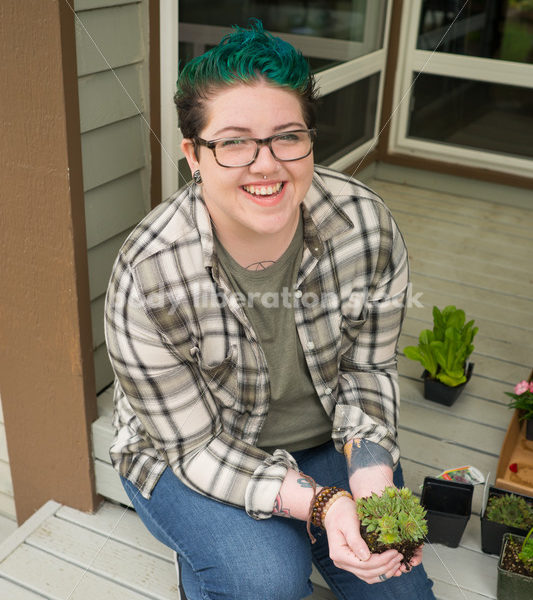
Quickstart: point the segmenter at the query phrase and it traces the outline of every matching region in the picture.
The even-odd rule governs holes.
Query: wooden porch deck
[[[468,318],[474,318],[480,329],[476,342],[474,375],[465,392],[450,409],[424,401],[419,380],[422,367],[400,356],[399,367],[402,398],[400,440],[406,484],[417,492],[426,475],[434,475],[446,468],[472,463],[493,481],[498,455],[511,414],[504,395],[516,382],[527,377],[533,365],[533,239],[531,232],[533,209],[519,208],[377,180],[368,183],[385,198],[400,226],[410,251],[414,302],[408,311],[399,349],[415,342],[420,330],[430,326],[432,305],[454,304],[465,309]],[[26,599],[81,600],[94,599],[177,600],[179,596],[171,553],[147,533],[133,511],[108,501],[93,516],[50,502],[0,544],[0,598],[12,600]],[[438,545],[426,545],[424,563],[434,582],[438,600],[483,600],[496,598],[496,557],[481,553],[479,519],[483,491],[477,486],[474,497],[473,514],[459,548],[453,549]],[[111,469],[107,453],[111,434],[109,393],[100,396],[100,417],[93,427],[97,486],[100,493],[117,502],[127,501],[117,478]],[[319,585],[311,600],[334,600],[333,594]]]

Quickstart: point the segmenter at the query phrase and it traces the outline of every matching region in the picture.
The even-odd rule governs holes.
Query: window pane
[[[373,137],[377,107],[379,83],[379,72],[368,77],[342,88],[323,97],[319,105],[317,126],[318,136],[314,149],[315,163],[330,164]]]
[[[533,144],[531,144],[531,133],[533,129],[533,89],[426,74],[420,74],[414,85],[408,136],[466,147],[529,158],[533,157]]]
[[[423,50],[436,50],[443,52],[526,63],[533,63],[533,2],[529,0],[470,0],[462,10],[464,3],[451,0],[423,0],[422,5],[417,48]],[[447,31],[453,21],[451,29]]]
[[[248,26],[250,17],[256,17],[262,20],[266,29],[282,37],[301,50],[309,60],[315,72],[372,52],[382,47],[383,41],[387,0],[221,0],[217,2],[210,0],[180,0],[179,12],[180,22],[179,38],[180,42],[180,59],[201,54],[219,41],[224,34],[230,32],[231,25]]]

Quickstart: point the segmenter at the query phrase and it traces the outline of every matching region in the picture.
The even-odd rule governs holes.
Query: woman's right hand
[[[360,523],[357,515],[355,502],[347,497],[341,497],[333,503],[327,512],[323,524],[327,534],[331,560],[337,567],[350,572],[367,583],[372,584],[382,581],[384,576],[388,578],[401,575],[400,567],[403,556],[397,551],[392,549],[380,554],[371,554],[365,542],[360,534]]]

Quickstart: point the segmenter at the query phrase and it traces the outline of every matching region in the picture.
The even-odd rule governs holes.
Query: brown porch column
[[[88,512],[97,506],[90,446],[90,424],[96,415],[85,230],[74,26],[74,16],[66,0],[3,0],[0,4],[0,82],[2,134],[0,138],[0,159],[3,167],[0,206],[0,386],[18,521],[22,522],[50,498]]]

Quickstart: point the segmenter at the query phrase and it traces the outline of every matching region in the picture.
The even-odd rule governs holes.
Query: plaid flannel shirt
[[[114,467],[147,498],[167,464],[181,481],[199,493],[244,509],[255,519],[270,518],[276,497],[288,468],[298,468],[292,456],[281,448],[271,455],[254,446],[269,407],[269,376],[265,355],[236,295],[232,291],[214,253],[210,218],[197,185],[188,185],[152,211],[130,234],[116,259],[106,298],[105,323],[108,352],[116,375],[114,425],[116,433],[110,452]],[[408,260],[403,238],[383,201],[363,185],[325,167],[316,167],[313,181],[303,203],[304,251],[292,300],[297,330],[316,392],[332,423],[332,437],[339,452],[350,438],[365,438],[386,447],[396,464],[400,455],[396,439],[399,408],[396,355],[408,284]]]

